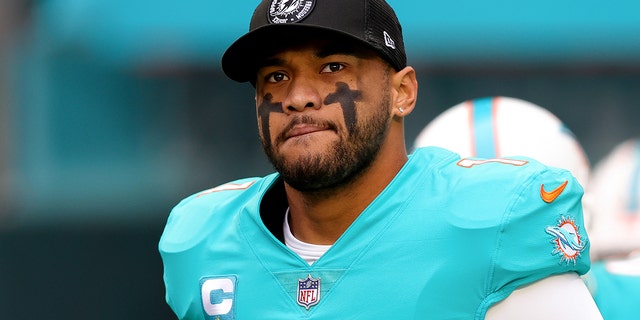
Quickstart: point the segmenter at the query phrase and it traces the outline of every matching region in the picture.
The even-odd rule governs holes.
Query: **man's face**
[[[392,70],[389,65],[371,51],[353,46],[335,45],[328,41],[319,41],[278,52],[264,62],[257,72],[256,89],[256,100],[259,130],[264,151],[275,168],[289,185],[301,191],[318,191],[342,185],[363,172],[375,159],[386,137],[391,119],[389,100],[389,74]]]

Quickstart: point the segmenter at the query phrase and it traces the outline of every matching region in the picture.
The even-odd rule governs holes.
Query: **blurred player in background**
[[[605,320],[640,319],[640,175],[640,139],[630,139],[618,145],[594,167],[591,181],[587,187],[585,195],[592,207],[592,219],[588,227],[589,234],[592,238],[592,252],[594,261],[591,271],[584,277]]]
[[[242,179],[196,194],[180,202],[171,213],[158,247],[163,259],[167,301],[180,319],[510,319],[602,319],[588,290],[578,276],[589,269],[588,239],[584,229],[581,205],[582,188],[568,171],[547,166],[527,157],[489,163],[464,159],[442,148],[424,148],[407,155],[403,122],[416,105],[418,86],[414,68],[407,66],[401,27],[392,8],[384,0],[264,0],[254,12],[249,32],[232,44],[221,59],[224,72],[233,80],[254,85],[258,128],[263,149],[277,172],[265,177]],[[221,116],[239,106],[220,106]]]
[[[588,183],[590,171],[590,162],[582,146],[571,131],[560,119],[547,109],[525,100],[502,96],[480,98],[465,101],[446,110],[429,123],[419,134],[414,142],[414,148],[429,146],[438,146],[458,153],[461,157],[498,158],[513,156],[529,156],[547,165],[570,170],[584,187]]]

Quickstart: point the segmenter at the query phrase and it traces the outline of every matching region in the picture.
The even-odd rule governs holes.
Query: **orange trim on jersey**
[[[473,166],[486,164],[489,163],[498,163],[516,166],[524,166],[529,162],[524,160],[509,159],[505,158],[483,159],[471,159],[465,158],[458,161],[457,165],[461,167],[468,168],[472,168]]]
[[[469,132],[469,136],[468,140],[470,144],[470,152],[471,150],[470,156],[472,157],[476,157],[477,155],[477,151],[475,141],[474,132],[475,134],[474,125],[474,109],[473,100],[469,100],[464,104],[467,108],[468,124]]]
[[[204,191],[198,194],[197,197],[208,194],[216,192],[225,191],[240,190],[244,190],[248,188],[254,183],[255,183],[255,179],[254,181],[251,181],[240,184],[234,183],[229,183],[218,186]]]
[[[495,154],[497,157],[501,157],[502,155],[499,138],[500,136],[498,128],[498,109],[500,98],[501,97],[494,97],[492,103],[492,124],[494,135],[493,134],[494,142],[494,146]]]

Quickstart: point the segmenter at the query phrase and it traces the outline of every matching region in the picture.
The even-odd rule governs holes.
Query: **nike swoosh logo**
[[[547,203],[550,203],[557,199],[559,195],[563,192],[568,183],[568,180],[553,190],[549,192],[547,192],[544,188],[544,184],[542,184],[540,190],[541,199]]]

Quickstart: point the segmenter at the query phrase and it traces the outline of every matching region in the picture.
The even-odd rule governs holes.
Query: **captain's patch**
[[[210,320],[235,320],[235,293],[237,281],[237,277],[233,275],[228,276],[216,277],[208,277],[201,279],[200,284],[202,305],[205,319]]]

